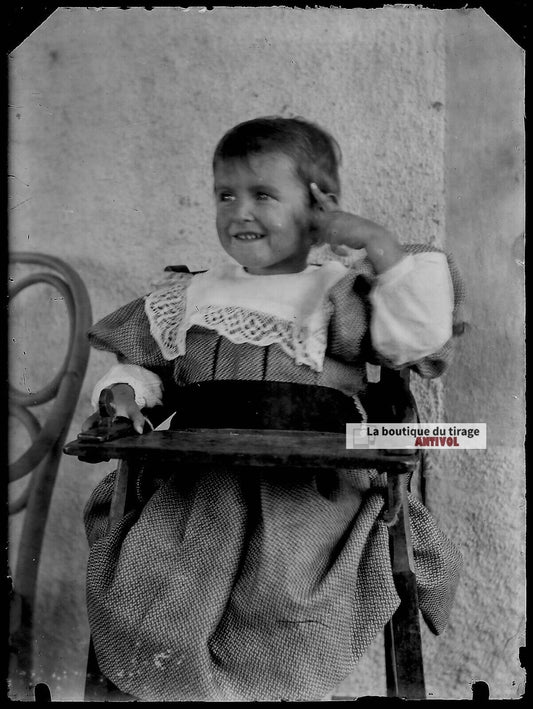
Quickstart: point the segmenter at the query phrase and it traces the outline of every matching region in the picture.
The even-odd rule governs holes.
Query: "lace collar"
[[[321,372],[327,343],[327,330],[332,307],[328,297],[329,290],[347,273],[346,266],[333,261],[321,266],[309,266],[301,273],[264,276],[249,275],[239,264],[224,264],[198,275],[178,274],[172,284],[150,294],[145,298],[145,311],[149,321],[151,333],[158,344],[165,359],[171,360],[186,353],[186,333],[194,324],[214,331],[237,344],[247,343],[262,346],[277,344],[299,364],[304,364]]]

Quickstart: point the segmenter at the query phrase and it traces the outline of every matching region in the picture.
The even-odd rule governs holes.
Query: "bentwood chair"
[[[81,435],[65,447],[65,453],[93,463],[113,459],[118,461],[117,476],[108,524],[110,530],[126,512],[134,495],[135,480],[145,462],[154,456],[161,462],[170,462],[191,466],[216,465],[252,468],[273,466],[288,469],[337,469],[370,468],[387,473],[388,507],[385,518],[389,528],[393,578],[402,603],[384,630],[387,690],[388,696],[415,699],[425,698],[425,694],[417,588],[407,504],[407,493],[411,477],[419,462],[418,453],[411,450],[393,450],[347,449],[345,434],[328,432],[235,429],[191,429],[170,431],[152,431],[139,437],[124,420],[117,420],[114,412],[112,390],[103,390],[100,399],[100,418],[94,436]],[[409,376],[407,371],[398,372],[382,368],[379,380],[369,385],[372,390],[369,400],[376,402],[375,410],[369,413],[369,421],[377,423],[411,423],[419,421],[415,403],[409,388]],[[86,687],[86,699],[112,701],[125,696],[100,672],[91,642]],[[167,270],[187,271],[187,267],[167,267]]]
[[[9,292],[10,302],[25,289],[38,284],[48,284],[57,299],[62,299],[67,309],[69,330],[68,343],[61,367],[52,377],[48,384],[38,391],[23,391],[9,384],[9,413],[25,427],[31,440],[29,447],[18,459],[9,465],[9,483],[20,489],[22,479],[27,479],[23,491],[9,500],[9,515],[22,517],[22,527],[16,550],[16,566],[9,590],[10,602],[9,679],[12,699],[24,698],[33,693],[37,701],[46,691],[45,683],[35,684],[34,659],[34,614],[40,558],[52,495],[64,444],[77,403],[88,361],[89,349],[86,333],[92,321],[90,300],[85,285],[75,270],[61,259],[49,255],[29,253],[11,253],[9,271],[13,285]],[[35,415],[31,409],[48,403],[44,414]],[[27,275],[14,277],[22,269]],[[38,340],[34,343],[36,350],[39,346]]]

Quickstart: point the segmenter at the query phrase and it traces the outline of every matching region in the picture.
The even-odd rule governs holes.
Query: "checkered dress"
[[[164,470],[145,467],[137,482],[136,504],[110,533],[105,532],[115,473],[108,475],[95,489],[84,512],[90,547],[87,576],[88,617],[99,665],[106,676],[123,691],[143,701],[243,701],[310,700],[322,698],[353,670],[359,658],[399,605],[390,565],[388,528],[381,519],[385,504],[383,477],[372,471],[306,472],[293,473],[265,470]],[[129,362],[150,368],[177,387],[212,379],[281,381],[321,385],[324,374],[294,363],[278,346],[235,345],[220,335],[196,326],[187,335],[186,354],[174,361],[165,361],[151,335],[141,298],[100,321],[89,333],[93,346],[113,352]],[[439,634],[446,625],[459,576],[461,557],[453,543],[440,531],[424,506],[411,496],[409,503],[420,606],[431,631]],[[372,276],[363,266],[344,277],[329,294],[334,306],[325,366],[336,375],[357,377],[364,389],[364,362],[369,360],[367,291]],[[442,351],[413,366],[420,374],[433,377],[444,369],[452,350],[449,342]],[[457,304],[462,300],[460,282],[451,264]]]

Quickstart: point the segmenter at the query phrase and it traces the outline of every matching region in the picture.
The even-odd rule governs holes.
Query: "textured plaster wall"
[[[486,421],[489,430],[487,451],[469,451],[460,457],[442,452],[436,461],[437,467],[428,484],[428,504],[461,545],[466,563],[452,621],[444,637],[435,644],[435,657],[443,661],[443,682],[450,686],[476,680],[487,681],[493,698],[518,696],[525,689],[517,651],[525,642],[525,490],[524,431],[525,346],[524,339],[524,58],[522,50],[481,10],[446,14],[446,131],[445,154],[446,202],[446,243],[459,260],[468,285],[471,328],[458,349],[453,370],[445,377],[446,414],[449,421]]]
[[[509,276],[516,285],[514,320],[503,319],[504,307],[487,305],[485,272],[494,272],[501,235],[497,225],[517,208],[506,177],[485,164],[482,179],[492,199],[490,216],[480,190],[479,160],[466,162],[473,148],[510,150],[514,138],[499,129],[510,111],[496,89],[485,94],[491,111],[498,107],[481,139],[472,127],[486,111],[468,96],[473,85],[458,82],[462,61],[467,61],[472,84],[485,72],[480,59],[497,29],[486,17],[394,6],[378,10],[347,9],[217,8],[212,12],[174,9],[59,9],[10,56],[10,249],[47,252],[62,257],[78,270],[90,292],[95,320],[148,289],[168,263],[186,263],[193,268],[210,266],[221,256],[214,227],[210,166],[212,150],[223,131],[240,121],[262,114],[303,115],[324,125],[338,138],[344,152],[344,207],[394,228],[403,241],[444,243],[447,238],[477,279],[472,288],[474,307],[482,317],[466,344],[446,382],[424,391],[431,409],[453,401],[451,420],[486,420],[490,385],[481,372],[496,374],[502,361],[494,339],[478,345],[489,316],[496,332],[506,334],[516,371],[521,371],[520,327],[520,274],[512,275],[513,261],[501,273],[501,290]],[[427,684],[434,697],[469,697],[471,679],[485,679],[482,669],[489,668],[495,692],[515,697],[522,676],[515,662],[522,622],[521,559],[508,551],[522,546],[520,439],[514,446],[473,457],[466,476],[462,462],[433,460],[429,490],[431,508],[466,551],[468,567],[448,632],[437,640],[425,633]],[[110,465],[87,466],[65,458],[59,473],[43,553],[38,604],[38,679],[49,683],[55,700],[81,698],[88,632],[84,606],[84,567],[87,553],[81,521],[84,502]],[[10,360],[13,380],[21,387],[37,387],[56,364],[62,306],[46,292],[13,311],[10,334],[15,338]],[[351,677],[336,691],[338,695],[384,694],[382,647],[379,638]],[[90,411],[91,386],[113,359],[93,351],[70,438]],[[517,53],[502,37],[502,68],[516,76]],[[515,575],[494,594],[487,573],[489,566]],[[515,377],[517,404],[512,412],[518,425],[522,417],[521,380]],[[11,550],[14,555],[20,520],[13,520]],[[460,174],[464,201],[458,204],[455,174]],[[476,410],[469,409],[468,385],[475,394]],[[450,146],[450,125],[461,134]],[[476,265],[486,249],[486,271]],[[502,522],[513,514],[517,522],[510,528]],[[502,198],[496,201],[491,187],[497,183]],[[13,434],[13,454],[21,441]]]

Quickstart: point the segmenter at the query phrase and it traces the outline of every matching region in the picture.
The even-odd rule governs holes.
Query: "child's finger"
[[[344,245],[340,245],[330,244],[330,247],[333,252],[337,255],[341,257],[345,257],[349,255],[350,253],[350,249]]]
[[[310,184],[310,190],[320,206],[326,211],[332,211],[334,208],[327,196],[319,188],[316,183],[312,182]]]
[[[93,425],[94,424],[100,419],[100,415],[99,412],[95,412],[89,416],[82,424],[81,429],[82,432],[85,432],[91,429]]]
[[[146,420],[144,416],[140,413],[134,417],[133,422],[132,420],[134,429],[137,433],[142,434],[144,431],[145,424]]]

